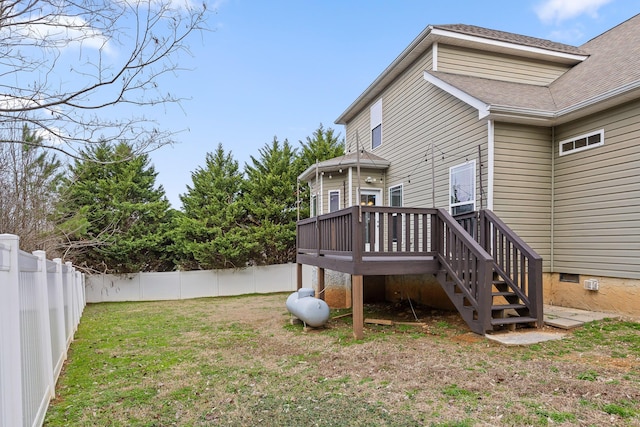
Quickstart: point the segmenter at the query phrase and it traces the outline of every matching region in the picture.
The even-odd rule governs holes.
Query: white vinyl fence
[[[92,275],[86,277],[86,299],[88,303],[131,301],[175,300],[206,297],[228,296],[257,293],[292,292],[297,289],[297,263],[252,267],[241,269],[229,269],[197,271],[153,272],[124,275]],[[312,286],[313,267],[303,265],[303,286],[308,287]]]
[[[36,251],[32,254],[19,250],[19,236],[0,233],[0,427],[41,426],[50,400],[55,394],[55,386],[85,305],[84,275],[76,271],[70,263],[63,264],[60,259],[48,260],[44,251]]]

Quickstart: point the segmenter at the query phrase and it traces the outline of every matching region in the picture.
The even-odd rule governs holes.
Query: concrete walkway
[[[565,330],[572,329],[581,326],[585,323],[606,318],[614,318],[619,319],[621,316],[609,313],[597,312],[557,306],[544,305],[544,321],[546,325]],[[503,332],[492,334],[486,334],[486,338],[504,345],[529,345],[547,341],[563,339],[568,333],[560,331],[542,331],[535,329],[529,330],[510,332]]]
[[[544,318],[545,324],[554,327],[564,329],[570,329],[581,326],[585,323],[606,318],[620,319],[622,317],[615,314],[577,309],[557,306],[544,305]]]

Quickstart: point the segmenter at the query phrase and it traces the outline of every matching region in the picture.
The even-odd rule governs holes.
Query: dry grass
[[[455,313],[419,311],[426,327],[366,325],[364,341],[352,340],[350,317],[330,321],[327,328],[304,333],[300,325],[291,325],[284,305],[287,294],[147,303],[98,304],[87,307],[44,425],[53,426],[160,426],[257,425],[280,426],[453,426],[594,425],[640,426],[640,324],[605,320],[576,330],[565,340],[525,347],[504,347],[470,333]],[[368,316],[406,319],[405,307],[367,307]]]

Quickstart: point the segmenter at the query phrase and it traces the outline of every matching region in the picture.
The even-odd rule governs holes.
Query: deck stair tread
[[[499,304],[495,305],[492,305],[492,310],[496,310],[519,309],[527,308],[528,307],[524,304]]]
[[[523,323],[532,323],[537,321],[536,317],[522,316],[518,317],[493,318],[492,317],[491,324],[495,326],[498,325],[516,324]]]

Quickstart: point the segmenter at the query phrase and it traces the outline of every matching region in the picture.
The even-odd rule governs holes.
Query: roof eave
[[[439,28],[434,28],[431,33],[433,37],[444,38],[450,41],[456,40],[460,43],[452,43],[463,45],[481,45],[486,49],[501,52],[509,52],[518,51],[521,55],[533,58],[574,65],[581,62],[589,57],[585,54],[576,54],[537,47],[529,46],[507,41],[495,40],[488,38],[466,34]]]
[[[382,84],[393,79],[405,69],[398,66],[410,59],[411,63],[415,57],[425,51],[433,43],[427,38],[433,29],[433,26],[428,26],[414,39],[408,47],[404,49],[400,55],[387,67],[343,113],[335,120],[335,124],[346,125],[346,123],[353,114],[353,110],[364,101],[372,101],[377,95],[376,89]]]
[[[516,50],[522,55],[569,64],[575,64],[583,61],[589,56],[568,53],[533,47],[475,36],[467,35],[434,27],[430,25],[417,36],[412,42],[364,91],[335,121],[335,124],[344,125],[368,103],[373,102],[379,95],[384,87],[404,71],[406,67],[410,64],[420,55],[429,49],[434,42],[446,41],[453,44],[468,45],[481,45],[485,48],[489,48],[496,51],[512,51]]]
[[[332,163],[323,165],[322,163],[312,165],[297,177],[298,181],[303,181],[307,182],[316,175],[316,171],[319,175],[324,172],[332,172],[357,166],[357,160],[349,160],[338,164]],[[387,160],[381,161],[382,160],[370,161],[361,158],[360,167],[364,169],[370,169],[387,170],[391,163]]]
[[[426,71],[422,74],[425,80],[469,105],[478,110],[479,114],[479,119],[485,118],[489,113],[489,105],[481,100],[472,96],[456,87],[442,80]]]

